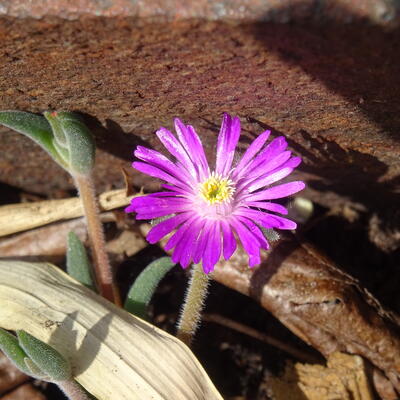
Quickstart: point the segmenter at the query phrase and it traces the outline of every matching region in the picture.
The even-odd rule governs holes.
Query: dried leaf
[[[124,230],[118,237],[114,239],[107,242],[106,247],[107,252],[117,255],[126,256],[130,257],[137,253],[143,249],[148,245],[143,238],[139,233],[132,231],[128,230]]]
[[[229,262],[221,262],[214,272],[213,278],[219,282],[250,296],[259,301],[261,305],[275,315],[278,319],[298,336],[318,350],[326,357],[337,351],[363,356],[384,373],[400,394],[400,327],[396,316],[384,310],[377,300],[353,278],[342,271],[310,245],[297,242],[293,237],[281,241],[264,257],[261,266],[253,269],[247,268],[247,257],[239,250]]]
[[[12,261],[0,261],[0,326],[6,329],[13,330],[23,329],[39,339],[48,343],[70,361],[77,381],[100,400],[113,399],[125,400],[168,399],[214,400],[221,397],[197,360],[188,348],[176,338],[118,308],[75,281],[56,267],[49,264],[38,264]]]
[[[266,384],[268,388],[272,393],[272,400],[329,400],[333,399],[350,400],[374,400],[374,396],[367,375],[365,364],[361,357],[338,353],[333,353],[328,357],[327,366],[303,364],[298,363],[294,364],[290,363],[286,365],[285,371],[283,377],[268,377]]]

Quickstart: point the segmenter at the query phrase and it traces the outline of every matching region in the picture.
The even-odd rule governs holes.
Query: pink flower
[[[175,128],[178,139],[168,130],[162,127],[156,133],[159,139],[174,158],[174,162],[156,151],[140,146],[135,150],[134,155],[142,161],[136,161],[131,165],[139,171],[168,183],[163,185],[165,191],[134,198],[125,212],[137,212],[136,218],[140,220],[165,218],[153,227],[147,235],[147,240],[151,243],[155,243],[176,229],[164,248],[169,251],[174,248],[172,260],[186,268],[192,260],[195,264],[201,261],[205,273],[211,272],[222,254],[226,260],[232,256],[239,240],[249,256],[249,266],[260,264],[260,248],[269,249],[269,244],[261,228],[296,229],[296,223],[273,213],[287,214],[287,209],[281,205],[270,201],[291,195],[306,187],[301,180],[270,187],[271,185],[289,175],[301,162],[300,157],[292,157],[291,152],[286,150],[287,143],[284,137],[277,137],[265,146],[271,131],[265,131],[255,139],[237,163],[233,165],[235,151],[240,135],[240,119],[224,114],[223,121],[218,138],[215,170],[210,168],[200,139],[192,126],[183,124],[179,119],[175,119]]]

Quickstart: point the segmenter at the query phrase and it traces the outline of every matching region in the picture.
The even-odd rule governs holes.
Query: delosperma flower
[[[291,195],[303,189],[305,185],[302,181],[297,181],[271,186],[291,173],[301,162],[300,157],[292,157],[291,152],[286,150],[287,143],[284,137],[277,137],[265,146],[271,131],[265,131],[254,140],[237,163],[234,163],[234,156],[240,133],[240,119],[224,114],[223,120],[217,142],[216,162],[214,170],[210,168],[200,139],[192,126],[183,124],[178,118],[174,119],[177,138],[168,130],[162,127],[156,133],[161,142],[174,158],[173,162],[157,151],[140,146],[135,150],[134,155],[142,161],[136,161],[131,165],[139,171],[168,183],[162,185],[165,191],[134,198],[125,212],[137,212],[136,218],[140,220],[163,218],[161,222],[152,227],[147,236],[149,243],[155,243],[175,230],[164,247],[167,251],[173,249],[172,260],[185,268],[192,262],[197,263],[201,262],[205,273],[212,271],[222,255],[226,260],[231,257],[240,241],[249,258],[249,265],[254,266],[260,263],[260,249],[269,249],[269,244],[261,228],[296,229],[296,223],[273,213],[287,214],[287,209],[280,204],[270,201]]]

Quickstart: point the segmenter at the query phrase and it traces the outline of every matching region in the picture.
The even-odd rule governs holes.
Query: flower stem
[[[70,400],[90,400],[89,396],[88,396],[78,383],[73,380],[68,380],[66,381],[61,381],[55,382]]]
[[[100,221],[97,201],[91,176],[81,175],[75,175],[74,177],[84,209],[90,245],[92,250],[92,255],[94,263],[95,274],[99,293],[108,300],[120,306],[121,302],[118,291],[114,283],[113,274],[105,247],[104,231]]]
[[[208,292],[208,289],[210,277],[203,272],[201,264],[195,264],[192,270],[192,274],[188,285],[182,310],[179,322],[178,323],[178,328],[177,337],[190,347],[194,335],[200,323],[201,317],[201,313],[203,309]]]

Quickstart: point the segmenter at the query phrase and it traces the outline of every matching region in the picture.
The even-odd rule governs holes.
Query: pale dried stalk
[[[54,222],[62,220],[66,220],[79,217],[84,215],[82,203],[78,197],[56,200],[49,200],[31,203],[22,203],[6,205],[0,207],[0,236],[3,236],[41,226]],[[124,189],[109,191],[104,193],[99,196],[99,204],[101,212],[114,209],[128,205],[133,196],[127,196]]]

